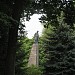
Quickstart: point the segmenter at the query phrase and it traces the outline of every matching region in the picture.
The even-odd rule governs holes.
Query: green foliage
[[[52,29],[53,31],[53,27],[49,25],[49,26],[46,30],[46,28],[43,30],[43,34],[42,35],[39,39],[39,66],[41,67],[43,74],[45,71],[45,67],[44,66],[47,60],[46,56],[46,54],[47,56],[45,47],[46,43],[45,45],[46,41],[45,41],[47,36],[49,36],[46,34],[52,34],[53,33]]]
[[[45,33],[46,35],[44,38],[44,46],[46,54],[46,58],[47,60],[45,66],[45,74],[48,75],[74,75],[75,73],[75,67],[74,69],[75,65],[74,66],[75,59],[74,61],[75,57],[75,39],[74,41],[75,37],[73,33],[73,30],[69,28],[71,27],[63,23],[58,27],[58,28],[54,28],[52,29],[53,33],[51,33],[51,30],[50,30]]]
[[[16,52],[16,69],[15,74],[18,75],[25,75],[26,73],[27,67],[29,56],[30,51],[32,44],[33,43],[31,39],[25,38],[21,38],[23,39],[18,40],[18,46],[19,46]]]
[[[27,75],[42,75],[42,72],[40,68],[33,65],[30,67],[28,67],[27,71]]]
[[[48,21],[51,25],[58,26],[59,22],[58,22],[57,18],[61,16],[61,13],[63,10],[64,14],[65,20],[64,18],[65,23],[66,23],[72,27],[74,27],[75,19],[75,13],[74,15],[75,11],[75,7],[74,4],[75,6],[75,1],[73,0],[39,0],[37,3],[41,10],[40,12],[46,14],[44,15],[40,18],[40,19],[42,23],[47,23]],[[46,25],[44,26],[46,27],[50,26],[48,25],[50,24]]]
[[[43,37],[40,37],[39,40],[39,65],[42,69],[43,72],[44,70],[44,65],[46,61],[45,57],[46,57],[45,53],[46,55],[44,47]]]

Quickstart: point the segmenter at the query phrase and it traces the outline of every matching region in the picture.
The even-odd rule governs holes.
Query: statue
[[[38,31],[34,34],[34,43],[38,43],[39,36]]]

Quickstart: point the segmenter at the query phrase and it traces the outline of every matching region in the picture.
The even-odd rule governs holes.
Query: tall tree
[[[73,30],[69,28],[71,27],[63,23],[56,29],[54,26],[53,31],[54,32],[51,32],[47,31],[46,33],[45,40],[44,38],[45,46],[44,44],[45,51],[47,54],[47,60],[45,66],[45,71],[46,69],[45,75],[74,75],[75,71],[75,67],[74,69],[75,65],[74,66],[75,59],[74,61],[75,57],[75,41],[74,43],[75,39],[74,41],[75,35],[74,37]]]
[[[13,14],[12,12],[12,18],[18,22],[18,23],[13,23],[12,21],[12,25],[9,29],[9,33],[8,44],[7,54],[6,65],[6,71],[7,69],[6,74],[9,75],[15,75],[15,62],[16,48],[17,39],[18,31],[18,27],[20,19],[22,11],[23,6],[23,2],[21,0],[17,1],[19,0],[15,0],[15,2],[13,3],[15,3],[13,7],[13,12],[12,10]],[[10,64],[10,65],[9,66],[9,64]]]
[[[6,43],[7,47],[6,50],[2,50],[3,49],[4,49],[1,44],[1,54],[2,52],[6,52],[5,55],[6,53],[5,59],[2,59],[2,55],[1,57],[2,61],[1,59],[2,64],[4,62],[5,65],[2,66],[4,66],[2,70],[1,71],[1,75],[5,75],[3,74],[10,75],[14,75],[15,73],[15,61],[16,47],[17,39],[18,31],[19,23],[21,16],[22,13],[24,9],[24,6],[26,8],[28,4],[29,6],[30,1],[28,0],[29,1],[23,0],[24,1],[18,0],[11,0],[13,1],[9,0],[1,0],[0,3],[0,7],[1,5],[0,9],[1,11],[0,12],[4,13],[2,14],[7,14],[3,16],[6,16],[7,15],[10,19],[10,17],[14,20],[9,19],[9,21],[7,21],[7,17],[5,19],[5,23],[9,22],[10,24],[11,22],[11,26],[8,27],[8,31],[6,31],[7,34],[8,32],[7,45]],[[3,30],[0,30],[0,35],[1,37],[3,38],[1,38],[0,39],[3,39],[4,37],[4,36],[2,37],[3,36],[1,35],[5,33],[4,32]],[[0,18],[3,18],[3,22],[4,20],[4,18],[2,17]],[[29,11],[29,9],[25,10],[28,11]],[[28,12],[26,13],[28,14]],[[26,16],[28,17],[30,16]],[[1,43],[3,43],[2,41]],[[3,31],[3,33],[2,32]]]

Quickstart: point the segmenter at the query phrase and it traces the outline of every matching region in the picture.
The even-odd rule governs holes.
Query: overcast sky
[[[43,34],[42,33],[43,27],[41,23],[40,24],[38,17],[39,19],[41,15],[35,14],[32,16],[31,15],[31,20],[30,21],[26,21],[25,23],[26,27],[26,29],[28,32],[27,36],[29,37],[27,38],[32,38],[37,31],[39,31],[39,35]]]

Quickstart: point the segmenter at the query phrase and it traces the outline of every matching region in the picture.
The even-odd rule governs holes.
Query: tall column
[[[32,65],[34,65],[38,67],[39,63],[39,56],[38,47],[38,43],[34,43],[31,50],[29,59],[28,66],[29,67]]]
[[[39,37],[38,30],[34,35],[34,43],[31,50],[29,59],[28,66],[34,65],[37,66],[39,65],[39,54],[38,45],[38,41]]]

